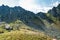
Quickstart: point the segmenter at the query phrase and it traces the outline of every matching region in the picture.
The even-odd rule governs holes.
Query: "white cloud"
[[[60,2],[58,1],[55,2],[51,5],[57,7],[58,5],[59,3],[60,5]]]
[[[45,7],[41,5],[38,5],[34,3],[36,1],[34,0],[20,0],[19,4],[21,4],[19,5],[27,10],[35,12],[35,13],[40,12],[46,12],[53,7]]]
[[[52,4],[50,7],[44,6],[40,5],[42,4],[39,5],[35,3],[37,1],[35,0],[0,0],[0,5],[5,4],[3,5],[7,5],[11,7],[18,6],[18,5],[22,7],[27,10],[35,12],[35,13],[40,12],[47,12],[50,8],[51,10],[53,6],[57,6],[60,2],[58,1],[57,1],[53,3]]]
[[[21,4],[19,5],[27,10],[34,11],[32,10],[36,9],[36,6],[34,5],[34,1],[32,0],[20,0],[19,4]]]
[[[14,0],[0,0],[0,5],[5,4],[3,5],[7,5],[11,7],[17,6],[18,2]]]

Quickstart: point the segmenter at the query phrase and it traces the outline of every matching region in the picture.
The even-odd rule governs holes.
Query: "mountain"
[[[56,7],[54,7],[50,10],[47,12],[49,13],[60,20],[60,4]]]
[[[41,21],[43,20],[41,20],[32,12],[26,10],[21,7],[17,6],[19,7],[10,7],[2,5],[1,7],[0,5],[0,21],[3,22],[3,21],[7,23],[12,23],[16,21],[16,20],[20,20],[25,24],[31,27],[32,28],[40,30],[44,30],[43,26],[44,28],[44,23]],[[38,23],[37,24],[37,22],[38,22]]]
[[[53,19],[52,21],[49,17],[47,17],[46,13],[40,12],[35,15],[39,16],[37,17],[43,19],[43,20],[47,20],[49,23],[53,23]]]
[[[47,29],[46,28],[44,32],[47,33],[48,35],[55,37],[56,36],[58,39],[60,34],[59,29],[60,30],[60,25],[59,25],[60,23],[59,19],[57,19],[57,21],[56,21],[56,19],[55,19],[56,17],[54,17],[53,15],[50,14],[50,13],[43,13],[43,12],[40,12],[36,14],[38,18],[41,19],[45,25],[45,26]],[[49,15],[51,15],[50,17]],[[58,21],[58,22],[57,22]],[[59,25],[59,26],[58,25]]]
[[[0,5],[0,29],[3,31],[0,31],[0,34],[2,32],[3,33],[7,31],[11,32],[9,31],[13,30],[17,30],[24,29],[32,31],[36,31],[36,30],[40,32],[43,32],[50,36],[60,38],[60,30],[59,32],[60,28],[60,4],[56,7],[54,7],[51,9],[46,13],[40,12],[36,14],[27,10],[26,10],[19,6],[11,7],[2,5],[1,7]]]
[[[42,20],[45,25],[46,28],[47,26],[47,30],[45,29],[48,35],[49,34],[52,36],[56,36],[58,39],[59,36],[57,35],[60,35],[60,31],[59,33],[60,27],[60,4],[56,7],[54,7],[51,9],[46,13],[40,12],[36,14],[39,19],[43,19]]]

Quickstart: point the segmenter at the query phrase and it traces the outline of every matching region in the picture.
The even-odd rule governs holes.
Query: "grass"
[[[43,32],[39,33],[41,32],[35,32],[27,30],[22,29],[19,31],[13,31],[1,34],[0,35],[0,40],[52,40],[52,38],[47,35],[46,36]]]
[[[3,28],[5,27],[4,24],[0,25],[1,26],[0,29],[0,34],[1,32],[0,36],[0,40],[52,40],[52,38],[44,33],[43,32],[39,32],[39,31],[32,28],[26,25],[22,22],[18,20],[17,21],[9,24],[12,28],[13,26],[13,30],[10,31],[12,32],[7,32],[9,31]],[[19,26],[19,31],[15,28],[17,28],[16,24],[17,25]],[[48,25],[49,24],[45,25],[48,26]],[[45,23],[46,23],[46,22],[45,21]],[[38,24],[39,24],[39,23],[38,22]],[[5,33],[2,33],[3,32]]]

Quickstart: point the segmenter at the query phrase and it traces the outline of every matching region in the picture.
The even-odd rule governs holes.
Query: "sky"
[[[20,6],[25,9],[31,11],[35,13],[41,12],[45,12],[45,13],[50,9],[51,9],[55,6],[56,7],[60,2],[60,0],[0,0],[0,7],[2,4],[7,5],[11,7],[18,6]]]

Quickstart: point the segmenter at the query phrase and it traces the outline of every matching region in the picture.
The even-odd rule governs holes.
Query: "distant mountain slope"
[[[44,28],[44,24],[42,20],[37,17],[34,13],[26,10],[20,7],[12,7],[14,8],[2,5],[1,7],[0,5],[0,21],[3,22],[3,21],[7,23],[12,23],[16,21],[16,20],[20,20],[26,25],[30,26],[32,28],[40,30],[44,30],[45,26]]]
[[[40,12],[36,14],[38,18],[42,19],[42,20],[45,25],[46,28],[47,26],[47,30],[45,29],[47,33],[53,36],[56,36],[58,39],[59,36],[57,35],[60,35],[60,3],[57,7],[53,7],[52,9],[47,12],[49,13],[46,13]]]
[[[56,7],[54,7],[50,10],[47,12],[49,13],[60,20],[60,4]]]
[[[48,11],[47,13],[40,12],[36,14],[33,13],[33,12],[28,11],[22,8],[22,7],[19,7],[19,6],[18,7],[15,6],[15,7],[8,7],[8,6],[4,6],[4,5],[0,6],[0,22],[5,22],[5,25],[7,23],[8,24],[11,25],[11,23],[13,28],[15,28],[16,25],[19,25],[18,27],[16,27],[16,28],[23,27],[24,26],[24,29],[26,26],[27,28],[33,28],[31,30],[33,29],[35,30],[36,29],[36,30],[42,31],[42,32],[45,32],[45,33],[54,37],[56,36],[56,37],[59,37],[60,38],[59,36],[60,36],[60,31],[59,31],[60,30],[60,4],[57,7],[53,7],[51,10]],[[20,20],[17,22],[17,20]],[[19,21],[21,21],[20,23]],[[15,25],[15,24],[17,24]],[[4,23],[3,23],[4,24]],[[21,25],[21,26],[20,25]],[[29,30],[29,29],[28,29]]]
[[[46,14],[45,13],[41,13],[41,12],[37,14],[36,14],[38,18],[41,19],[45,25],[45,26],[47,29],[45,29],[45,31],[48,35],[50,35],[54,37],[56,36],[58,39],[60,34],[60,25],[59,24],[60,24],[60,23],[59,24],[56,24],[58,20],[60,22],[58,19],[57,21],[54,21],[55,19],[53,19],[54,17],[53,16],[48,16],[48,15],[51,15],[49,13],[46,13]],[[58,26],[59,25],[59,26]]]

